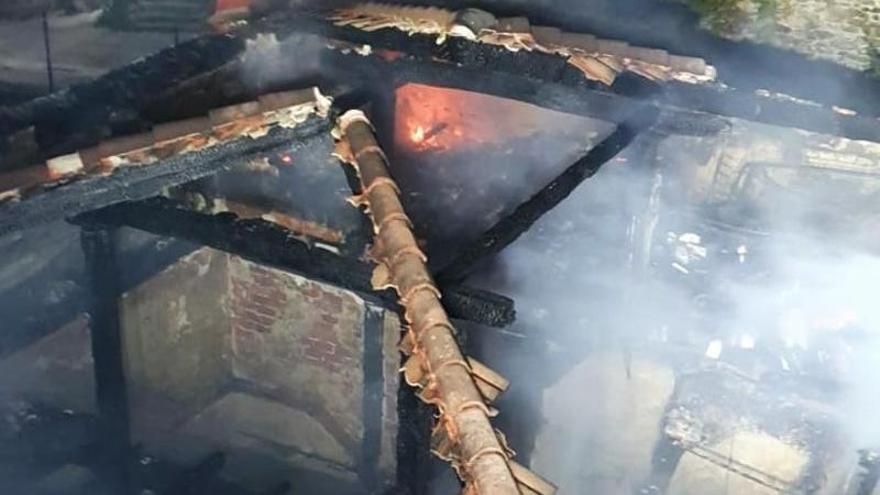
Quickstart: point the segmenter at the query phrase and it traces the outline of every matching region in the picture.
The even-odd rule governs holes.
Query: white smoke
[[[746,177],[739,184],[747,200],[708,203],[693,179],[713,159],[713,149],[727,147],[721,140],[669,137],[659,150],[663,192],[646,277],[633,268],[633,226],[645,225],[654,168],[636,155],[625,151],[504,251],[495,265],[477,278],[483,286],[511,296],[517,301],[518,317],[514,332],[552,341],[558,351],[530,359],[550,361],[564,359],[583,360],[582,391],[573,390],[571,377],[562,382],[568,393],[548,390],[542,410],[550,423],[539,428],[545,442],[542,466],[561,486],[561,493],[631,493],[649,468],[649,454],[660,428],[637,437],[632,431],[643,427],[644,417],[621,423],[631,407],[651,409],[651,387],[665,390],[666,385],[651,380],[665,369],[681,370],[680,364],[695,366],[708,357],[726,360],[735,351],[770,356],[755,373],[760,383],[769,376],[790,376],[800,384],[831,384],[837,394],[830,399],[845,454],[880,445],[880,426],[875,417],[880,408],[880,309],[874,300],[880,292],[880,258],[865,246],[861,218],[879,214],[880,208],[870,198],[869,178],[839,181],[832,174],[801,181],[788,171],[768,170],[750,186]],[[756,147],[768,139],[774,144],[765,151],[782,165],[796,165],[791,157],[802,158],[806,144],[828,150],[819,136],[805,140],[802,133],[740,123],[735,146]],[[611,363],[620,376],[632,373],[634,382],[620,381],[595,363]],[[569,418],[560,410],[606,411]],[[581,452],[587,443],[591,453],[558,459],[558,452]],[[684,348],[689,358],[670,362],[667,356]],[[643,397],[631,404],[625,397],[638,391]],[[858,154],[858,143],[842,147]],[[570,433],[552,437],[553,427]],[[621,359],[604,359],[609,352]]]
[[[261,33],[246,42],[246,48],[241,59],[241,78],[249,88],[258,93],[277,88],[291,85],[305,79],[313,78],[320,73],[320,55],[324,44],[319,36],[297,33],[280,40],[274,33],[266,34]]]

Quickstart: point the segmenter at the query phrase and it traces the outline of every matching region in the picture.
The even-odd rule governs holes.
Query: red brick
[[[323,292],[322,296],[315,301],[316,304],[319,308],[327,311],[336,313],[342,311],[342,303],[343,301],[341,296],[328,292]]]
[[[258,264],[249,264],[249,270],[251,274],[272,275],[274,274],[268,269]]]
[[[336,351],[338,347],[336,344],[311,337],[307,337],[300,342],[303,344],[303,357],[308,360],[321,365],[328,370],[336,372],[339,368],[339,365],[344,362],[344,358],[338,356]]]
[[[255,320],[237,315],[233,317],[233,325],[235,329],[246,331],[261,333],[270,333],[271,328]]]
[[[339,320],[336,316],[332,314],[325,313],[320,315],[321,319],[325,322],[331,325],[335,325],[337,324]]]
[[[270,285],[277,284],[280,282],[277,275],[264,270],[251,270],[251,276],[255,282],[266,285]]]
[[[308,298],[311,299],[315,299],[321,297],[322,291],[315,284],[309,283],[303,287],[302,293]]]
[[[251,301],[246,301],[240,305],[244,310],[251,311],[255,313],[275,320],[281,311],[276,307],[271,307]]]
[[[270,327],[274,324],[276,320],[270,317],[260,314],[248,309],[245,309],[240,316],[241,316],[244,321],[255,322],[261,325],[266,327]]]
[[[286,298],[280,297],[284,294],[270,294],[260,291],[253,291],[250,295],[250,299],[252,302],[265,307],[278,307],[284,302],[286,302]]]

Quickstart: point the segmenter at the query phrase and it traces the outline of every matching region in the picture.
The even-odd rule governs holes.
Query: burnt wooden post
[[[362,403],[363,433],[359,474],[362,485],[366,488],[368,493],[375,493],[379,485],[379,459],[381,455],[381,438],[383,423],[384,369],[383,345],[384,341],[384,309],[366,303],[365,307],[362,334],[363,342],[363,394]]]
[[[115,493],[129,493],[130,420],[124,368],[120,318],[118,302],[119,288],[119,274],[116,257],[116,245],[117,229],[87,222],[81,228],[81,243],[84,255],[89,288],[88,299],[88,309],[90,317],[90,328],[99,421],[97,431],[98,462],[102,477],[108,481]]]

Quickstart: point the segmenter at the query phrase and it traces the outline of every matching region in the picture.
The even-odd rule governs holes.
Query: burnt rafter
[[[695,84],[677,81],[656,81],[630,74],[623,74],[610,86],[585,78],[582,72],[570,64],[560,55],[523,50],[513,52],[504,47],[453,37],[438,45],[436,35],[408,33],[391,28],[366,31],[346,26],[336,26],[329,20],[301,16],[295,19],[270,20],[266,27],[281,34],[297,29],[308,30],[354,45],[370,45],[374,54],[364,57],[351,49],[337,48],[347,54],[348,64],[378,64],[386,70],[396,71],[399,65],[402,69],[397,75],[400,81],[412,76],[419,80],[418,67],[434,66],[450,75],[433,74],[456,82],[459,88],[480,91],[488,85],[478,80],[482,75],[493,79],[497,74],[498,87],[488,89],[493,93],[504,92],[504,96],[538,104],[553,103],[553,94],[576,98],[589,98],[609,104],[646,105],[663,109],[665,114],[694,119],[728,117],[856,139],[880,142],[880,120],[846,112],[780,95],[765,94],[713,84]],[[393,63],[381,58],[387,53],[396,53]],[[457,78],[454,73],[463,71],[463,78]],[[542,85],[556,85],[545,90]],[[518,86],[524,90],[513,90]]]
[[[467,277],[479,262],[499,253],[535,224],[543,215],[558,205],[574,191],[582,182],[591,177],[606,163],[628,146],[638,136],[653,125],[657,116],[656,111],[650,111],[632,116],[619,125],[612,133],[530,198],[520,205],[511,213],[500,220],[476,240],[463,249],[454,260],[441,270],[437,276],[438,280],[447,283],[458,282]]]
[[[260,263],[273,266],[353,291],[386,307],[396,308],[394,295],[382,293],[376,297],[370,282],[371,267],[367,264],[306,243],[286,228],[268,221],[256,219],[241,219],[230,213],[208,215],[183,208],[175,202],[164,198],[155,198],[144,201],[115,205],[85,215],[76,220],[118,226],[127,226],[159,235],[177,238],[204,245]],[[505,297],[473,289],[456,286],[444,286],[443,290],[445,307],[452,317],[495,327],[502,327],[512,323],[515,315],[513,301]]]

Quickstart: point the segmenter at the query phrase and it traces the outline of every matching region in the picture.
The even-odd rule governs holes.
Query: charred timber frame
[[[105,225],[126,226],[162,236],[172,237],[211,247],[263,264],[276,267],[356,292],[387,308],[396,309],[396,300],[389,294],[375,295],[370,283],[371,269],[367,264],[309,244],[296,238],[295,234],[282,226],[261,219],[242,219],[231,213],[212,215],[192,211],[167,198],[157,197],[144,201],[119,204],[79,216],[77,222],[98,222]],[[513,322],[515,316],[512,299],[476,289],[457,286],[443,286],[445,307],[452,317],[501,328]]]
[[[480,261],[499,253],[529,229],[546,213],[558,205],[574,191],[579,185],[592,176],[606,163],[627,147],[638,136],[656,122],[657,112],[650,108],[647,112],[634,115],[619,125],[612,133],[525,202],[521,204],[511,213],[500,220],[488,230],[466,247],[437,275],[437,279],[446,283],[459,282],[465,279]]]
[[[356,45],[370,45],[374,51],[387,50],[404,54],[389,63],[373,55],[365,57],[351,50],[339,55],[344,70],[357,66],[379,66],[384,74],[390,73],[399,81],[420,82],[491,94],[528,102],[541,106],[620,123],[620,113],[614,109],[648,106],[663,110],[664,118],[672,127],[683,127],[683,132],[706,121],[716,125],[720,117],[735,118],[788,128],[794,128],[853,139],[880,142],[880,120],[865,116],[845,114],[826,107],[782,97],[776,97],[709,84],[694,84],[675,81],[655,82],[630,74],[621,74],[612,86],[587,80],[561,56],[527,51],[512,52],[502,47],[479,43],[460,38],[448,38],[440,45],[434,36],[407,33],[390,28],[367,32],[355,28],[335,26],[329,21],[307,16],[269,20],[264,29],[283,35],[299,28]]]
[[[511,461],[512,454],[500,433],[493,429],[489,418],[494,415],[479,384],[481,377],[497,375],[463,356],[456,339],[454,328],[440,302],[440,292],[428,271],[426,257],[417,244],[408,218],[399,199],[400,191],[388,171],[385,155],[377,142],[370,123],[361,111],[349,111],[340,118],[340,143],[339,154],[356,167],[362,192],[355,200],[366,209],[372,220],[375,237],[370,256],[377,264],[373,272],[372,283],[375,289],[392,288],[397,292],[408,328],[401,346],[408,358],[404,366],[404,374],[408,383],[420,388],[419,395],[422,400],[438,407],[439,417],[433,433],[433,452],[449,461],[466,484],[465,494],[518,495],[522,493],[550,494],[556,491],[554,487]]]

